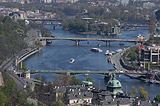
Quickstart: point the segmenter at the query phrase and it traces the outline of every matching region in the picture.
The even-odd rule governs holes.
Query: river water
[[[28,69],[32,70],[36,69],[37,70],[80,70],[101,71],[106,71],[113,67],[112,63],[108,63],[107,59],[108,57],[104,55],[105,51],[108,50],[114,51],[118,49],[123,49],[128,47],[134,45],[134,43],[125,42],[124,45],[125,46],[121,46],[120,47],[119,42],[111,42],[109,47],[106,47],[106,43],[101,41],[90,41],[89,44],[85,41],[81,41],[79,45],[80,46],[74,46],[75,41],[65,40],[54,40],[51,45],[49,45],[42,47],[41,53],[37,53],[26,60],[25,62]],[[130,92],[131,90],[131,86],[136,86],[134,87],[139,88],[141,86],[145,88],[148,92],[150,98],[153,98],[155,95],[160,94],[160,85],[152,84],[148,84],[135,79],[131,79],[126,76],[122,75],[121,76],[116,78],[121,82],[124,90],[127,86],[127,91]],[[61,37],[82,38],[80,37],[87,38],[107,38],[106,36],[94,35],[86,35],[74,34],[67,31],[62,30],[62,28],[58,26],[56,30],[51,30],[54,28],[46,24],[46,28],[50,29],[52,33],[53,36],[57,37]],[[122,31],[121,30],[122,34],[119,38],[124,39],[134,39],[136,38],[138,34],[142,34],[143,36],[147,36],[148,32],[148,30],[142,29],[138,29],[134,31]],[[102,75],[91,75],[93,74],[89,75],[93,80],[96,85],[103,89],[105,89],[104,76]],[[30,77],[34,78],[37,76],[42,76],[46,77],[47,81],[53,81],[54,74],[40,73],[42,74],[34,74]],[[102,53],[98,53],[90,51],[91,48],[96,47],[97,47],[97,43],[98,44],[102,45],[100,47],[103,51]],[[83,75],[76,75],[76,77],[80,80],[85,80],[87,76]],[[75,60],[74,64],[69,64],[70,60],[70,58],[74,58]]]

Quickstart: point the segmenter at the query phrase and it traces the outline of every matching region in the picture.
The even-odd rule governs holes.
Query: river
[[[81,41],[78,47],[73,45],[75,43],[74,41],[64,40],[54,40],[51,45],[49,45],[42,47],[41,52],[37,53],[26,60],[25,62],[28,69],[32,70],[36,69],[37,70],[81,70],[100,71],[104,71],[108,70],[114,66],[110,63],[108,63],[107,59],[108,57],[104,55],[105,51],[108,50],[114,51],[118,49],[123,49],[128,47],[134,45],[134,43],[125,42],[124,45],[125,46],[121,46],[120,47],[119,42],[111,42],[109,47],[106,47],[106,43],[101,41],[90,41],[89,44],[85,41]],[[121,75],[122,76],[116,78],[122,83],[120,84],[122,84],[124,91],[126,86],[129,93],[131,91],[131,87],[134,86],[138,88],[141,86],[145,88],[148,92],[150,98],[153,98],[155,95],[160,94],[160,86],[155,84],[147,84],[138,80],[128,78],[127,76]],[[87,38],[107,38],[106,36],[94,35],[86,35],[74,34],[67,31],[62,30],[62,28],[58,26],[56,30],[51,30],[54,28],[46,24],[46,28],[50,29],[52,33],[53,36],[58,37],[65,37],[78,38],[82,37]],[[146,36],[148,34],[148,30],[142,29],[138,29],[134,31],[122,31],[121,30],[122,34],[119,38],[124,39],[134,39],[136,38],[138,34],[143,34],[141,35]],[[105,89],[104,76],[102,75],[92,75],[88,75],[93,79],[94,83],[102,89]],[[53,81],[54,74],[40,73],[42,74],[34,74],[30,77],[34,78],[37,76],[42,76],[46,77],[47,81]],[[97,47],[97,43],[98,44],[102,45],[99,47],[104,51],[101,53],[97,53],[90,51],[91,48],[96,47]],[[76,75],[76,77],[80,80],[85,80],[87,76],[83,75]],[[74,64],[69,64],[70,60],[70,58],[74,58],[75,60]]]

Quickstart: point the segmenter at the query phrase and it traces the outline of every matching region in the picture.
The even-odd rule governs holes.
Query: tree
[[[41,80],[41,77],[39,76],[36,77],[37,80]]]
[[[132,88],[132,91],[129,93],[132,95],[136,95],[134,94],[138,93],[138,91],[136,87],[134,86],[130,87]]]
[[[130,51],[128,55],[128,57],[130,57],[132,61],[137,60],[138,59],[138,55],[134,52]]]
[[[138,91],[137,88],[134,86],[132,86],[132,92],[131,90],[130,94],[136,96],[134,95],[139,94],[139,97],[143,99],[148,99],[148,92],[143,89],[145,88],[141,87],[140,87]]]
[[[149,32],[152,33],[155,31],[156,27],[156,20],[155,15],[152,15],[150,21]]]
[[[155,12],[156,18],[159,22],[160,18],[160,10],[159,10]]]
[[[89,81],[93,83],[92,78],[89,77],[85,80],[88,81]]]
[[[148,99],[148,92],[143,89],[145,88],[141,87],[139,89],[140,98],[147,99]]]
[[[22,92],[21,91],[18,95],[19,100],[18,103],[22,105],[24,105],[26,102],[25,94]]]
[[[73,76],[70,81],[70,83],[69,81],[70,85],[79,85],[80,83],[78,79],[74,76]]]
[[[6,106],[7,100],[6,95],[2,92],[0,92],[0,106]]]
[[[62,106],[64,104],[60,101],[57,101],[53,102],[51,106]]]
[[[153,99],[156,101],[160,102],[160,94],[156,95],[157,96]]]

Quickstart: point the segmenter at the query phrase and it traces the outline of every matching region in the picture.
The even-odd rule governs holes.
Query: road
[[[125,68],[124,69],[120,63],[121,53],[118,53],[114,55],[111,57],[111,62],[115,67],[116,69],[124,71],[127,71]]]
[[[22,51],[15,56],[11,57],[13,58],[8,59],[8,61],[4,62],[5,63],[1,65],[0,68],[1,68],[7,72],[10,76],[11,77],[12,77],[16,84],[18,90],[20,91],[24,91],[24,87],[28,84],[25,82],[29,82],[28,81],[23,79],[23,78],[18,77],[17,75],[13,73],[15,68],[15,60],[17,57],[21,57],[22,56],[28,52],[26,49],[23,49]],[[32,28],[29,32],[28,30],[27,36],[24,40],[24,42],[26,42],[28,46],[28,47],[32,48],[35,47],[35,42],[38,37],[37,30],[33,29]],[[33,84],[32,80],[31,83]]]
[[[14,74],[12,74],[8,72],[10,76],[11,77],[12,77],[16,84],[18,92],[19,91],[24,91],[24,87],[28,84],[27,83],[16,75]]]

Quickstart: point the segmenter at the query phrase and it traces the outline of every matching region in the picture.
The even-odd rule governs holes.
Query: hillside
[[[5,60],[8,58],[13,56],[21,50],[27,46],[23,41],[23,40],[26,35],[26,33],[29,28],[30,27],[27,27],[24,23],[24,21],[20,20],[16,21],[16,22],[11,19],[11,18],[7,16],[8,17],[0,17],[0,64]]]

